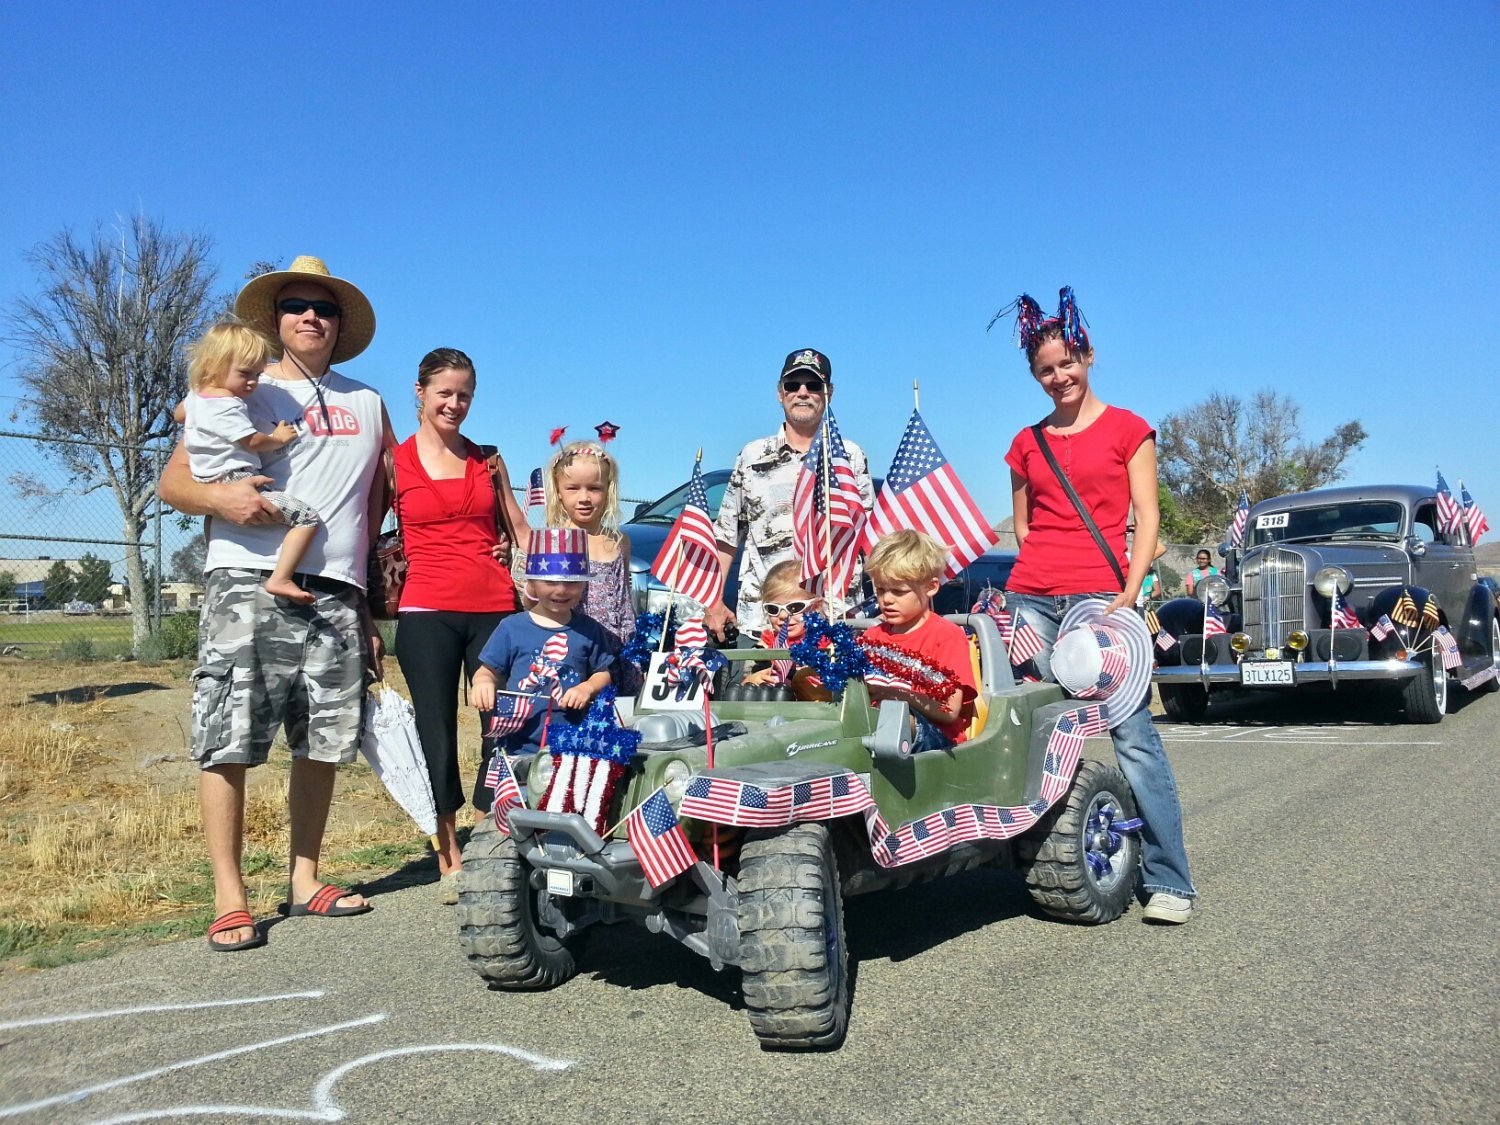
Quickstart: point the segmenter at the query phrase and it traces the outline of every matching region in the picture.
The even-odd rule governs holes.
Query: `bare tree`
[[[1319,442],[1303,443],[1298,403],[1269,389],[1257,392],[1247,404],[1236,396],[1219,393],[1163,419],[1158,427],[1160,480],[1173,496],[1184,525],[1193,527],[1203,539],[1223,534],[1242,491],[1253,502],[1272,496],[1321,487],[1341,479],[1346,459],[1367,439],[1367,432],[1358,420],[1345,421]]]
[[[70,492],[110,489],[123,517],[124,559],[137,643],[149,632],[150,589],[140,547],[161,464],[157,453],[174,434],[171,410],[185,390],[184,346],[202,332],[223,303],[211,294],[216,274],[208,259],[212,243],[206,236],[165,231],[157,221],[136,215],[115,233],[96,227],[86,244],[65,229],[26,256],[38,275],[38,292],[18,299],[5,317],[6,338],[24,358],[21,379],[30,392],[17,413],[29,417],[46,440],[45,450],[68,470]],[[11,483],[23,495],[47,497],[60,491],[38,477],[19,475]]]
[[[170,561],[170,575],[174,581],[186,583],[202,583],[207,552],[206,538],[200,534],[194,536],[183,546],[172,553]]]

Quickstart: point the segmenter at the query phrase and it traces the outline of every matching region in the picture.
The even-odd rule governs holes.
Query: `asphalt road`
[[[547,995],[490,994],[457,957],[452,915],[428,885],[378,894],[377,911],[363,918],[278,920],[263,951],[212,955],[200,939],[6,980],[0,993],[0,1120],[86,1122],[159,1119],[474,1122],[793,1121],[1494,1121],[1500,1098],[1500,1020],[1496,797],[1500,790],[1500,695],[1468,700],[1438,728],[1363,722],[1369,700],[1261,700],[1225,708],[1207,726],[1162,726],[1182,788],[1200,911],[1185,928],[1145,926],[1136,911],[1102,929],[1064,926],[1035,913],[1017,879],[998,870],[851,901],[847,921],[857,971],[851,1032],[842,1051],[811,1056],[761,1053],[739,1008],[736,983],[665,939],[620,926],[596,934],[580,978]]]

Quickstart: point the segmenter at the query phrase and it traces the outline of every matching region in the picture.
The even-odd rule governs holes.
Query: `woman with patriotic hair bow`
[[[1030,296],[1023,295],[997,317],[1014,312],[1031,373],[1053,405],[1049,415],[1016,435],[1004,459],[1010,468],[1019,556],[1007,583],[1006,600],[1017,630],[1011,653],[1032,659],[1041,678],[1052,680],[1052,653],[1063,619],[1074,606],[1094,598],[1106,604],[1102,615],[1130,614],[1152,561],[1151,552],[1126,553],[1126,526],[1133,508],[1137,540],[1153,542],[1159,529],[1155,431],[1139,416],[1099,400],[1089,384],[1095,354],[1071,288],[1062,288],[1057,313],[1048,317]],[[1120,708],[1110,730],[1117,759],[1134,792],[1142,819],[1143,888],[1150,896],[1143,917],[1155,922],[1184,923],[1190,918],[1195,896],[1182,835],[1182,816],[1174,776],[1148,709],[1149,689],[1133,707]]]

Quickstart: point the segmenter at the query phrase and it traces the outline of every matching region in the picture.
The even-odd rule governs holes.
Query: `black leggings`
[[[400,614],[395,642],[396,656],[412,697],[416,724],[432,786],[436,812],[441,816],[453,814],[465,804],[457,757],[457,698],[461,670],[466,684],[478,669],[478,656],[506,612],[472,613],[449,611],[421,611]],[[472,790],[476,807],[487,808],[489,790],[482,785],[483,765]],[[487,762],[493,750],[487,738],[482,743],[483,758]],[[488,729],[489,714],[482,714],[481,730]]]

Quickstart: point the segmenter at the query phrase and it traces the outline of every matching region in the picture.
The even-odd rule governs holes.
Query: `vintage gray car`
[[[1195,598],[1177,598],[1158,609],[1158,666],[1154,674],[1168,717],[1192,722],[1205,716],[1211,691],[1224,688],[1291,688],[1315,682],[1335,687],[1348,681],[1388,681],[1409,722],[1441,722],[1452,681],[1472,691],[1500,691],[1500,585],[1479,576],[1466,531],[1441,532],[1435,490],[1416,486],[1333,487],[1263,500],[1250,509],[1243,549],[1225,549],[1226,574],[1199,582]]]

